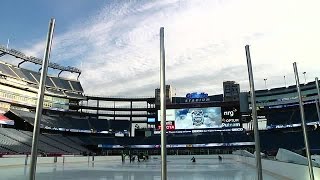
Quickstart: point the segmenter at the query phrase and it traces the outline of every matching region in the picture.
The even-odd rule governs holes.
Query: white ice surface
[[[98,162],[88,164],[87,162],[81,163],[55,164],[46,164],[38,165],[36,179],[39,180],[113,180],[159,180],[161,179],[160,175],[161,163],[159,159],[152,158],[147,162],[135,162],[130,164],[129,162],[124,163],[124,164],[118,161]],[[215,159],[197,159],[197,163],[192,163],[190,159],[184,158],[186,159],[170,160],[168,162],[168,180],[256,180],[256,170],[251,166],[237,162],[231,159],[224,159],[222,163]],[[29,167],[21,166],[12,166],[8,167],[0,167],[0,180],[24,180],[28,179]],[[271,180],[282,179],[282,178],[267,172],[263,172],[264,180]]]

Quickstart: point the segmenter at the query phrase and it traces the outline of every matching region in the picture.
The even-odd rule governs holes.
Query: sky
[[[245,52],[245,45],[250,45],[251,56],[256,89],[265,89],[265,80],[268,88],[295,84],[292,62],[297,62],[301,82],[314,81],[315,77],[320,76],[319,70],[320,60],[319,46],[320,38],[320,26],[318,22],[320,15],[320,1],[314,0],[240,0],[120,0],[96,1],[74,0],[58,0],[54,1],[44,0],[33,0],[27,1],[12,0],[1,2],[0,44],[5,46],[9,38],[9,48],[18,49],[26,54],[42,58],[49,21],[52,16],[56,19],[56,25],[50,62],[54,62],[66,66],[74,66],[83,70],[80,79],[86,95],[115,96],[154,96],[154,88],[159,88],[160,80],[159,70],[160,66],[159,28],[164,26],[165,34],[166,64],[166,83],[173,86],[174,93],[178,96],[184,96],[189,92],[206,92],[210,94],[219,94],[223,92],[222,81],[237,81],[240,85],[241,91],[248,91],[249,86]],[[19,61],[4,55],[0,60],[15,64]],[[21,67],[38,69],[39,67],[25,63]],[[65,78],[75,78],[76,74],[62,73]],[[58,74],[54,70],[50,70],[50,74]]]

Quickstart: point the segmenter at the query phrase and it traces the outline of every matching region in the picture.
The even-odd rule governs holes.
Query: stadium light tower
[[[264,79],[265,85],[266,90],[267,88],[267,78]]]
[[[6,48],[9,49],[9,47],[10,39],[8,37],[7,42]]]
[[[303,72],[305,83],[306,85],[306,72]]]

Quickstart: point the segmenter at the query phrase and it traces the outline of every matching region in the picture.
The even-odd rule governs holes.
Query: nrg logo
[[[228,116],[233,117],[237,111],[237,109],[233,109],[232,111],[224,111],[224,116]]]

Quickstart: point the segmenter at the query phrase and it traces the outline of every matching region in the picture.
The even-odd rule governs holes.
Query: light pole
[[[253,76],[251,59],[249,47],[249,45],[246,45],[245,47],[247,62],[248,73],[249,77],[250,93],[251,97],[252,115],[252,123],[254,131],[255,146],[256,154],[255,156],[256,160],[257,179],[259,180],[263,180],[262,171],[260,144],[259,130],[258,127],[257,117],[256,98],[254,84],[254,80]]]
[[[267,90],[267,78],[264,79],[265,83],[265,87]]]
[[[306,72],[303,72],[305,83],[306,85]]]
[[[298,72],[296,62],[295,63],[294,61],[293,66],[295,77],[297,89],[297,91],[299,99],[300,112],[302,128],[303,132],[304,141],[305,145],[305,149],[308,162],[308,166],[309,172],[310,180],[314,180],[314,174],[312,165],[312,161],[310,152],[308,139],[306,122],[305,121],[305,114],[304,109],[303,102],[302,98],[300,85]],[[306,72],[302,73],[305,74],[305,73]]]
[[[285,87],[287,87],[286,82],[286,76],[284,76],[284,81]]]
[[[49,61],[51,50],[53,36],[55,24],[55,19],[51,18],[49,25],[49,33],[48,31],[46,46],[43,59],[41,73],[40,81],[39,86],[37,102],[35,119],[34,124],[33,135],[31,151],[31,156],[30,169],[29,180],[35,180],[36,178],[36,170],[38,151],[38,146],[40,130],[40,123],[42,116],[43,105],[45,88],[45,83],[47,75]]]
[[[160,99],[161,127],[161,180],[167,180],[167,152],[166,147],[167,143],[166,130],[166,94],[165,75],[165,56],[164,37],[164,29],[162,26],[160,29]]]

